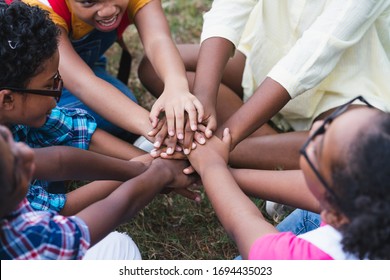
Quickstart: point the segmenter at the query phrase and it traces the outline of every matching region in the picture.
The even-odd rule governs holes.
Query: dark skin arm
[[[219,87],[225,67],[234,50],[234,45],[229,41],[223,38],[214,37],[206,40],[201,45],[198,59],[197,66],[193,88],[193,93],[203,105],[205,110],[202,122],[206,126],[205,133],[206,137],[210,138],[217,128],[216,105],[218,91]],[[188,147],[191,148],[189,142],[192,141],[192,137],[184,139],[184,147]]]
[[[205,107],[205,116],[203,122],[207,127],[205,133],[207,137],[211,137],[211,132],[217,130],[216,133],[220,138],[224,128],[229,127],[232,138],[232,145],[231,150],[241,141],[248,136],[265,123],[283,108],[291,98],[285,88],[275,81],[267,77],[256,90],[252,97],[232,116],[223,124],[219,124],[217,129],[215,107],[219,85],[221,81],[224,70],[229,59],[234,51],[234,45],[229,41],[223,38],[213,37],[204,41],[201,46],[198,60],[193,92]]]
[[[71,147],[63,146],[55,146],[51,147],[34,149],[36,166],[34,174],[34,178],[52,181],[69,180],[67,179],[80,180],[113,180],[124,181],[134,177],[145,171],[147,167],[144,163],[136,161],[128,161],[115,158],[89,151]]]
[[[240,142],[247,137],[264,124],[284,107],[291,98],[285,88],[271,78],[267,77],[256,90],[251,98],[239,108],[239,110],[234,114],[222,125],[221,125],[217,131],[217,136],[222,136],[222,132],[224,128],[229,127],[232,139],[231,150]]]
[[[318,200],[313,195],[307,187],[302,170],[266,170],[244,169],[235,169],[231,168],[229,169],[235,180],[240,187],[247,195],[288,205],[298,208],[305,209],[310,211],[319,213],[321,209]]]
[[[236,243],[243,258],[247,259],[251,247],[256,239],[266,234],[279,232],[271,224],[267,222],[257,207],[244,193],[240,188],[228,168],[227,164],[230,142],[231,139],[227,129],[224,133],[222,141],[215,136],[208,140],[205,145],[198,147],[189,155],[190,162],[200,175],[206,192],[217,215],[219,220],[227,232]],[[223,186],[223,195],[221,195],[221,186]]]
[[[90,231],[91,241],[91,245],[95,244],[120,224],[130,219],[136,215],[141,208],[145,207],[167,184],[171,187],[180,188],[190,185],[193,181],[193,177],[182,174],[182,170],[189,164],[185,161],[177,160],[171,160],[155,159],[146,172],[122,184],[106,198],[95,203],[78,213],[77,216],[84,220]]]

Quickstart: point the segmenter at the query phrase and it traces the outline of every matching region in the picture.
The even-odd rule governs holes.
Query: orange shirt
[[[71,15],[71,23],[72,39],[78,40],[83,37],[92,31],[94,27],[86,23],[78,18],[73,14],[69,4],[68,5],[68,0],[56,0],[59,1],[65,2],[68,8]],[[63,28],[69,32],[69,28],[65,19],[54,11],[48,0],[22,0],[26,3],[32,5],[36,5],[49,12],[51,18],[55,24]],[[127,12],[128,12],[129,21],[132,22],[135,15],[139,10],[141,8],[152,0],[129,0]]]

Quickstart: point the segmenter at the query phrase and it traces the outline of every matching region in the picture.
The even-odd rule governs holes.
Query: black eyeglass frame
[[[353,103],[358,100],[366,104],[369,108],[373,108],[373,106],[361,96],[357,96],[348,102],[344,104],[339,107],[327,117],[323,121],[322,125],[313,133],[310,135],[303,145],[300,150],[300,154],[305,158],[310,167],[324,187],[334,198],[338,199],[338,197],[334,191],[329,185],[322,175],[320,173],[308,156],[306,150],[311,141],[312,141],[318,136],[325,133],[327,125],[328,125],[336,118],[342,114],[347,111],[347,110]]]
[[[54,97],[57,103],[59,102],[62,95],[63,85],[63,81],[59,73],[57,73],[54,77],[54,85],[52,90],[35,89],[19,88],[10,87],[4,86],[6,87],[0,87],[0,90],[10,90],[16,92],[31,94],[41,95],[44,96],[49,96]]]

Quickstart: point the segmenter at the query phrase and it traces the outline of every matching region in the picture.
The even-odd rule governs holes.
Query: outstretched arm
[[[251,247],[255,240],[263,235],[270,233],[276,233],[277,231],[271,224],[266,221],[258,208],[253,203],[243,192],[235,181],[227,166],[228,153],[231,139],[228,130],[224,130],[223,141],[216,137],[209,139],[205,145],[197,147],[189,156],[190,162],[200,175],[207,194],[219,219],[227,232],[233,239],[236,243],[243,257],[247,258]]]
[[[207,138],[210,138],[217,127],[216,107],[217,97],[219,87],[225,67],[234,50],[234,45],[229,41],[223,38],[213,37],[202,42],[200,49],[197,66],[194,84],[193,92],[199,99],[204,106],[205,110],[205,114],[202,122],[206,127],[205,134]]]
[[[286,105],[291,98],[285,88],[271,78],[267,77],[256,90],[249,100],[242,105],[227,121],[218,128],[217,135],[221,136],[224,128],[229,127],[232,138],[232,143],[231,150],[240,142],[268,121]]]
[[[77,180],[115,180],[124,181],[134,177],[145,171],[147,167],[144,163],[136,161],[131,161],[123,160],[100,154],[93,152],[71,147],[63,146],[54,146],[50,147],[34,149],[35,153],[35,169],[34,178],[52,181],[57,181],[70,179]]]
[[[265,170],[243,169],[235,169],[231,168],[230,170],[235,180],[240,187],[247,195],[288,205],[298,208],[305,209],[310,211],[319,213],[320,210],[318,201],[312,194],[307,187],[303,174],[301,170]]]
[[[142,135],[150,139],[147,133],[152,129],[151,125],[148,118],[149,112],[131,100],[111,84],[96,76],[90,68],[80,57],[74,49],[69,39],[66,31],[60,27],[61,32],[59,44],[59,49],[61,56],[59,70],[64,81],[64,86],[83,102],[100,115],[112,123],[122,128],[135,134]]]
[[[197,129],[198,120],[202,118],[203,112],[203,107],[197,98],[189,92],[189,87],[184,64],[171,36],[170,30],[161,5],[161,1],[154,1],[150,2],[138,11],[135,17],[135,25],[136,25],[147,56],[164,85],[164,89],[162,94],[154,104],[150,114],[150,119],[154,128],[157,126],[159,113],[165,112],[169,136],[177,135],[178,140],[184,139],[184,127],[186,113],[188,117],[192,131]]]
[[[92,205],[78,213],[77,216],[83,219],[86,223],[90,231],[92,246],[121,223],[127,221],[136,215],[138,211],[147,205],[164,187],[168,185],[175,188],[182,188],[191,185],[194,181],[194,177],[184,175],[182,171],[188,164],[186,161],[178,160],[171,160],[155,159],[149,169],[140,175],[124,183],[113,192],[106,198]]]

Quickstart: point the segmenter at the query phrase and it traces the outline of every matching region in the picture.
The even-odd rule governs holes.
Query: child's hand
[[[147,136],[154,137],[154,142],[153,146],[155,147],[155,150],[160,150],[164,144],[166,148],[164,150],[167,154],[171,155],[176,151],[178,151],[177,144],[177,139],[176,135],[172,136],[173,137],[169,136],[167,132],[168,130],[167,122],[165,117],[162,118],[164,119],[159,120],[157,126],[147,134],[149,135]],[[155,157],[155,153],[151,156]]]
[[[213,132],[217,129],[216,113],[212,106],[209,107],[211,108],[206,111],[204,116],[200,123],[198,123],[197,130],[195,132],[189,129],[188,123],[186,124],[185,135],[184,140],[181,140],[181,145],[185,154],[187,155],[190,154],[191,150],[194,149],[193,144],[195,142],[202,145],[206,142],[206,139],[212,138]]]
[[[168,135],[172,137],[176,135],[178,140],[184,140],[185,120],[185,116],[187,112],[191,130],[196,132],[198,122],[202,121],[204,112],[203,107],[199,100],[192,94],[188,91],[184,91],[177,94],[171,93],[166,89],[158,99],[157,99],[152,108],[149,116],[153,128],[155,128],[159,121],[159,116],[161,112],[164,112],[167,120],[167,125]]]
[[[194,174],[188,175],[184,174],[183,170],[189,166],[189,162],[186,160],[169,160],[160,158],[156,158],[152,163],[152,167],[153,166],[160,172],[164,172],[163,176],[168,176],[164,179],[167,179],[167,187],[174,188],[185,188],[190,187],[199,180],[198,176]]]
[[[206,168],[212,168],[215,163],[225,162],[223,164],[227,164],[229,157],[230,148],[231,142],[231,136],[228,128],[225,128],[223,132],[223,136],[221,141],[218,137],[214,136],[208,140],[205,145],[200,145],[188,155],[188,159],[189,159],[192,167],[201,175],[203,170]]]
[[[197,203],[201,201],[201,197],[199,193],[190,189],[184,188],[172,188],[168,187],[164,189],[162,193],[167,194],[171,192],[175,192],[175,193],[193,201],[197,202]]]
[[[151,164],[154,159],[150,154],[143,154],[145,155],[138,156],[131,159],[130,161],[136,161],[140,162],[144,164],[147,169]]]

